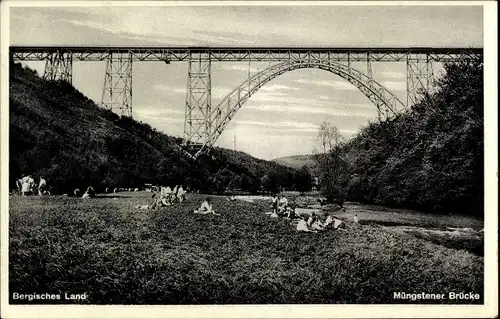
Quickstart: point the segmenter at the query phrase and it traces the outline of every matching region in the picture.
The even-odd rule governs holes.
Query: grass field
[[[464,249],[458,250],[406,232],[386,231],[387,227],[371,223],[356,226],[350,222],[349,214],[363,213],[363,206],[348,204],[340,217],[346,218],[347,232],[333,231],[315,234],[297,233],[286,219],[269,219],[263,212],[269,210],[268,202],[226,201],[225,197],[213,197],[213,205],[222,216],[196,215],[190,212],[201,203],[202,195],[191,195],[185,204],[149,211],[136,210],[135,205],[149,203],[151,194],[139,192],[86,200],[67,197],[10,197],[10,240],[9,265],[10,293],[87,293],[88,299],[80,302],[96,304],[176,304],[365,303],[407,303],[411,301],[393,299],[394,292],[421,293],[473,292],[483,294],[483,258]],[[452,217],[431,217],[454,226]],[[471,303],[466,300],[434,301],[427,303]],[[362,216],[362,220],[376,219],[376,211]],[[400,217],[387,213],[394,220]],[[457,224],[465,224],[462,218]]]

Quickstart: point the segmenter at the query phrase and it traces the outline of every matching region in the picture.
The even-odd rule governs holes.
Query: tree
[[[343,140],[343,138],[339,131],[337,127],[328,122],[324,121],[320,126],[318,136],[318,140],[321,148],[321,152],[324,154],[330,153],[333,149],[340,145]]]
[[[404,113],[386,121],[368,124],[358,135],[343,146],[340,158],[348,161],[349,181],[343,189],[348,193],[349,199],[369,203],[418,209],[424,211],[447,213],[458,213],[483,216],[484,190],[483,106],[483,66],[481,61],[462,61],[444,66],[445,75],[436,82],[434,93],[427,94]]]
[[[299,192],[303,193],[310,190],[312,185],[312,177],[308,168],[305,164],[301,169],[296,171],[294,175],[294,177],[296,188]]]
[[[346,174],[346,162],[341,158],[342,144],[343,138],[337,127],[327,122],[323,122],[320,127],[318,134],[318,142],[320,147],[319,152],[317,149],[314,157],[319,167],[321,184],[321,192],[326,196],[329,201],[333,201],[337,197],[342,197],[342,190],[340,181],[342,180],[342,176]]]
[[[279,192],[280,188],[280,187],[278,183],[277,176],[276,174],[269,174],[271,175],[266,175],[261,178],[261,185],[263,192],[274,193],[275,193]]]

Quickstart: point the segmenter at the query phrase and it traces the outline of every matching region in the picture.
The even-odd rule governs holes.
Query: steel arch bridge
[[[315,68],[324,70],[335,74],[347,80],[361,91],[379,110],[379,114],[383,113],[386,119],[404,110],[405,106],[396,96],[379,83],[358,70],[336,62],[311,62],[291,61],[277,64],[255,74],[248,79],[224,97],[220,103],[216,106],[208,116],[209,127],[188,125],[186,127],[193,129],[187,134],[196,136],[199,142],[203,141],[204,135],[208,133],[208,138],[195,153],[195,157],[214,144],[236,113],[249,98],[267,83],[282,74],[293,70],[307,68]]]
[[[360,48],[338,47],[326,48],[276,47],[267,48],[257,47],[92,47],[46,46],[42,47],[22,46],[10,46],[9,51],[11,60],[26,61],[45,61],[45,71],[43,77],[49,80],[62,80],[72,83],[72,61],[105,61],[106,65],[101,106],[114,111],[123,116],[132,116],[132,66],[134,61],[163,61],[168,64],[172,62],[188,62],[188,77],[186,95],[184,133],[185,147],[195,159],[214,144],[237,111],[259,88],[283,73],[303,68],[315,68],[324,70],[340,76],[358,88],[375,106],[381,119],[389,118],[402,111],[408,106],[418,101],[422,94],[431,90],[433,81],[433,63],[455,62],[461,60],[483,60],[483,48],[438,48],[418,47],[396,48]],[[247,80],[233,90],[213,109],[211,98],[211,62],[248,62],[249,72]],[[407,97],[404,103],[372,77],[372,62],[402,62],[406,64],[406,77]],[[250,73],[250,62],[269,62],[268,68],[252,75]],[[351,62],[366,62],[366,74],[352,67]]]

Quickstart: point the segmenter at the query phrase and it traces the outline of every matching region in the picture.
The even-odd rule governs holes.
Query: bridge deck
[[[453,48],[415,47],[388,47],[384,48],[370,47],[172,47],[132,46],[128,47],[120,46],[115,47],[103,46],[9,46],[10,53],[15,60],[26,60],[31,61],[44,60],[54,53],[72,54],[73,60],[88,61],[100,61],[108,59],[113,55],[119,55],[130,54],[132,60],[141,61],[183,61],[192,58],[216,61],[269,61],[304,60],[363,61],[376,61],[393,62],[404,61],[408,58],[414,60],[423,58],[438,62],[446,62],[455,61],[460,57],[466,56],[471,57],[481,57],[483,53],[483,48],[471,48],[457,47]]]

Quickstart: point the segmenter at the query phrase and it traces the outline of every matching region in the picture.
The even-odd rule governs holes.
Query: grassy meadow
[[[363,206],[348,203],[339,217],[345,219],[348,232],[330,231],[322,233],[297,233],[288,220],[268,218],[263,212],[270,210],[268,201],[227,201],[225,197],[213,197],[214,208],[221,216],[191,214],[192,210],[200,205],[203,195],[190,195],[186,203],[149,211],[135,209],[136,204],[149,204],[151,193],[133,192],[86,200],[70,197],[10,197],[9,293],[85,293],[90,297],[83,301],[64,301],[97,304],[234,304],[311,303],[315,304],[340,303],[408,303],[412,301],[392,299],[394,292],[421,293],[473,292],[483,294],[483,257],[464,249],[456,249],[408,232],[387,230],[387,225],[376,224],[378,211],[367,209],[363,216]],[[447,216],[432,216],[424,219],[456,227],[466,222]],[[350,217],[355,211],[363,222],[372,218],[372,222],[354,226]],[[380,215],[392,220],[405,220],[383,210]],[[470,301],[434,300],[426,303],[470,303]]]

